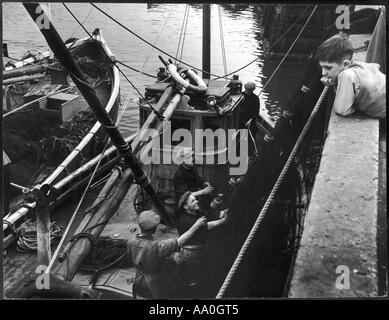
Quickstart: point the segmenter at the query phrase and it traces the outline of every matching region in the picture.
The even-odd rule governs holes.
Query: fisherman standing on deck
[[[178,277],[183,287],[183,293],[185,297],[195,297],[198,293],[199,283],[203,274],[203,254],[207,243],[208,231],[223,226],[228,220],[228,209],[223,211],[209,211],[206,215],[206,223],[196,230],[195,234],[181,247],[180,253],[174,255],[174,259],[178,266]],[[198,202],[192,192],[188,191],[181,196],[178,206],[177,227],[179,235],[185,234],[196,222],[203,217]]]
[[[319,63],[322,69],[322,82],[326,85],[333,86],[336,93],[334,104],[334,109],[336,113],[342,116],[348,116],[353,114],[358,111],[371,117],[381,119],[386,118],[386,75],[379,71],[380,66],[375,63],[366,63],[353,60],[353,47],[346,34],[338,34],[323,42],[319,47],[314,57]]]
[[[200,217],[194,221],[190,228],[189,228],[177,238],[173,238],[162,240],[154,240],[153,236],[160,221],[160,216],[153,211],[149,210],[140,213],[138,217],[138,222],[141,232],[136,238],[128,243],[127,259],[129,265],[133,264],[137,269],[136,275],[134,280],[133,289],[134,296],[153,299],[168,298],[168,292],[161,271],[163,264],[168,257],[174,252],[179,250],[195,233],[198,229],[205,225],[206,222],[204,217]]]
[[[249,128],[249,129],[254,140],[258,131],[256,124],[257,119],[259,122],[259,117],[260,103],[259,98],[254,92],[256,86],[254,82],[249,82],[244,85],[245,90],[242,94],[243,96],[240,106],[241,104],[239,115],[239,129]],[[250,142],[249,147],[249,155],[253,155],[253,147]]]
[[[205,182],[200,176],[194,163],[193,156],[193,152],[191,148],[181,148],[177,153],[177,158],[180,158],[182,162],[179,166],[174,175],[174,182],[175,202],[177,206],[179,200],[182,195],[187,191],[191,191],[195,197],[200,197],[200,207],[203,209],[208,208],[210,203],[212,200],[211,196],[214,191],[214,189],[209,182]]]

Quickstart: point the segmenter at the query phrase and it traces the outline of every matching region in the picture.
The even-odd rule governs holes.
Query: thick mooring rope
[[[285,177],[288,170],[293,162],[296,155],[314,119],[317,114],[322,103],[328,91],[327,85],[323,90],[308,120],[305,125],[284,166],[269,196],[266,201],[251,230],[243,245],[228,274],[225,280],[216,297],[217,299],[221,299],[224,295],[232,280],[243,258],[255,235],[263,220],[267,214],[276,194],[280,187]]]

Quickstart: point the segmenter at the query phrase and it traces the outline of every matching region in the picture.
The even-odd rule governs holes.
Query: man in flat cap
[[[200,176],[196,167],[193,160],[193,150],[190,148],[181,148],[177,153],[177,158],[181,164],[179,166],[174,175],[174,184],[175,200],[176,206],[180,198],[186,191],[191,191],[195,197],[199,197],[200,207],[203,209],[209,206],[209,204],[212,200],[212,196],[214,189],[209,182],[205,182]]]
[[[180,254],[174,254],[174,259],[178,265],[178,273],[184,288],[186,297],[192,297],[196,295],[198,290],[198,286],[202,276],[203,268],[203,255],[207,244],[208,236],[208,231],[223,226],[228,220],[228,210],[222,211],[208,211],[206,214],[206,223],[204,223],[200,226],[186,243],[181,246]],[[181,235],[185,234],[202,216],[198,202],[194,194],[188,191],[181,196],[178,206],[177,226],[178,234]]]
[[[201,217],[196,220],[189,229],[177,238],[173,238],[162,240],[154,240],[153,236],[160,221],[160,216],[153,211],[149,210],[140,213],[138,217],[138,223],[141,233],[137,235],[135,240],[129,241],[128,245],[127,260],[130,265],[133,264],[137,269],[133,287],[133,292],[135,297],[142,297],[152,299],[168,298],[168,292],[162,274],[162,268],[165,261],[173,252],[179,251],[181,246],[185,244],[201,226],[205,224],[205,218]]]
[[[248,127],[250,131],[253,138],[255,139],[256,134],[258,130],[256,126],[256,121],[259,120],[259,115],[260,103],[259,98],[254,92],[256,87],[255,83],[251,82],[247,82],[244,86],[245,90],[242,94],[243,96],[241,104],[240,102],[239,121],[239,129],[244,129]],[[249,155],[253,154],[253,147],[251,143],[249,145]]]

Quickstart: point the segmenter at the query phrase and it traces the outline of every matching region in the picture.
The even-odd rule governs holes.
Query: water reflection
[[[219,19],[222,18],[224,44],[227,64],[227,72],[231,72],[256,59],[256,61],[238,73],[242,82],[255,81],[258,93],[274,68],[273,62],[265,62],[263,55],[263,32],[261,11],[257,5],[220,4],[220,17],[218,5],[211,4],[211,72],[217,75],[224,75]],[[97,6],[139,35],[171,55],[176,55],[186,4],[124,3],[98,3]],[[97,27],[101,28],[104,37],[117,59],[137,69],[154,75],[161,64],[158,57],[160,53],[110,20],[100,12],[87,3],[68,3],[67,5],[84,25],[87,30],[92,31]],[[3,41],[8,43],[10,57],[21,57],[29,49],[46,50],[47,46],[44,39],[20,3],[6,3],[3,7]],[[182,56],[182,60],[194,66],[201,67],[201,48],[202,4],[190,4],[188,24]],[[294,71],[282,69],[280,73],[262,93],[260,98],[262,105],[276,106],[283,103],[286,98],[285,85],[289,87],[294,80]],[[61,3],[51,3],[53,23],[64,41],[70,37],[84,38],[86,34],[83,30],[65,9]],[[138,127],[137,109],[126,110],[120,128],[127,133],[133,133]],[[122,69],[125,73],[136,85],[141,92],[153,79],[127,69]],[[122,101],[126,101],[127,95],[131,94],[130,100],[136,101],[137,95],[123,77],[121,87]]]

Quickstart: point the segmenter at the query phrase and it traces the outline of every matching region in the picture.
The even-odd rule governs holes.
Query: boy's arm
[[[352,114],[356,111],[353,107],[355,100],[356,92],[354,92],[354,85],[355,81],[354,80],[351,72],[341,72],[338,77],[338,82],[334,104],[334,111],[338,114],[342,116],[347,116]]]

